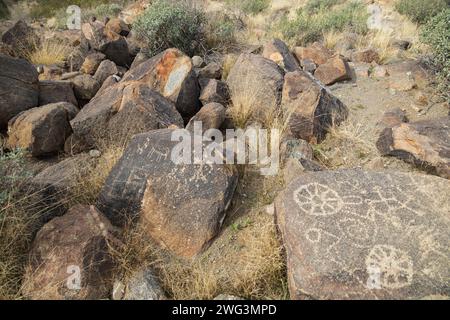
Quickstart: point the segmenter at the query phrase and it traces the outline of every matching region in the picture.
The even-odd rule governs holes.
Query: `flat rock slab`
[[[7,125],[9,120],[21,112],[37,106],[38,105],[39,93],[38,74],[35,67],[25,60],[21,59],[17,59],[4,55],[0,54],[0,129],[4,129]]]
[[[140,219],[149,235],[160,244],[180,256],[191,257],[200,252],[217,235],[225,217],[225,211],[230,202],[237,183],[237,175],[234,169],[221,165],[195,164],[175,164],[171,159],[171,153],[180,140],[171,141],[174,130],[170,129],[162,129],[134,136],[119,162],[113,169],[106,181],[98,202],[101,210],[106,214],[114,224],[121,225],[125,222],[125,218],[129,216]]]
[[[439,119],[419,121],[410,123],[401,123],[395,126],[384,129],[381,134],[377,142],[377,147],[381,154],[394,156],[406,161],[435,171],[439,176],[450,179],[450,117],[444,117]]]
[[[287,253],[288,279],[292,299],[417,299],[435,295],[448,297],[450,293],[450,250],[450,184],[448,180],[436,177],[389,172],[367,172],[360,170],[343,170],[318,172],[303,175],[293,181],[276,200],[276,211],[277,223],[281,231]]]

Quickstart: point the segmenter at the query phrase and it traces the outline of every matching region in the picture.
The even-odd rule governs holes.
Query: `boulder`
[[[264,115],[271,114],[280,106],[282,90],[284,81],[284,71],[273,61],[257,55],[242,53],[230,71],[227,80],[229,87],[233,104],[237,106],[246,103],[255,108],[254,115]]]
[[[88,168],[91,161],[92,161],[88,154],[84,153],[63,160],[45,169],[32,178],[30,182],[30,187],[40,203],[44,204],[46,209],[40,218],[42,222],[46,223],[55,217],[63,214],[65,209],[64,206],[69,198],[73,196],[72,192],[80,180],[86,178],[91,173]]]
[[[19,20],[14,26],[5,32],[2,36],[2,42],[10,46],[15,53],[20,57],[24,57],[25,53],[30,50],[39,43],[39,38],[35,31],[23,21]]]
[[[24,295],[31,299],[60,300],[103,299],[108,298],[112,288],[112,281],[113,261],[108,251],[108,242],[114,239],[112,226],[102,213],[92,206],[77,205],[69,210],[64,216],[55,218],[45,225],[38,233],[32,245],[29,262],[26,270]]]
[[[29,150],[33,156],[37,157],[55,153],[63,149],[65,140],[72,132],[71,127],[69,122],[72,115],[75,113],[76,107],[68,103],[56,103],[34,108],[21,113],[9,121],[8,128],[8,138],[7,143],[10,148],[21,148]]]
[[[204,67],[205,63],[203,58],[199,56],[193,56],[192,59],[193,66],[196,68],[200,68]]]
[[[198,72],[198,76],[201,80],[202,78],[209,79],[215,79],[220,80],[222,76],[222,72],[223,70],[221,65],[217,63],[213,62],[211,62],[206,66]]]
[[[337,82],[343,81],[351,79],[351,71],[349,65],[341,56],[337,55],[329,59],[326,63],[319,65],[314,74],[314,76],[324,84],[327,85],[331,85]]]
[[[38,105],[39,93],[38,74],[35,68],[25,60],[14,58],[0,54],[0,130],[6,128],[9,120],[21,112],[37,106]]]
[[[85,100],[90,101],[96,94],[101,86],[100,82],[90,75],[86,74],[82,74],[75,77],[71,80],[76,98],[80,100]]]
[[[332,52],[318,42],[314,42],[311,46],[307,47],[295,47],[294,53],[298,60],[299,61],[306,59],[310,60],[318,66],[327,62],[332,56]]]
[[[264,45],[262,56],[275,62],[276,63],[287,72],[297,71],[300,67],[298,62],[287,46],[284,42],[278,39],[274,39]]]
[[[136,82],[124,83],[120,81],[117,85],[104,90],[101,94],[92,99],[71,122],[75,138],[82,138],[87,145],[94,146],[97,142],[103,138],[112,138],[125,143],[132,135],[155,129],[166,128],[173,124],[183,127],[183,120],[172,102],[162,96],[157,92],[149,88],[147,84]]]
[[[103,53],[99,52],[96,52],[89,54],[85,59],[81,67],[80,71],[86,74],[94,75],[101,62],[105,59],[105,55]]]
[[[115,75],[111,75],[104,80],[102,85],[100,89],[98,90],[97,94],[99,95],[103,94],[106,90],[113,86],[121,80],[121,79],[119,76]]]
[[[130,32],[130,28],[129,27],[122,19],[118,18],[112,18],[106,23],[105,28],[105,34],[109,39],[113,39],[117,38],[117,35],[121,36],[126,37],[128,36]]]
[[[214,79],[200,79],[199,84],[200,82],[201,89],[200,100],[204,106],[205,105],[214,102],[219,103],[223,105],[227,105],[230,100],[230,95],[228,86],[226,82],[221,81]]]
[[[165,300],[167,299],[163,290],[162,289],[158,279],[151,268],[143,268],[130,276],[125,285],[125,290],[123,300]]]
[[[122,86],[126,86],[135,82],[143,83],[162,94],[162,95],[175,103],[177,109],[183,117],[188,117],[192,116],[199,110],[200,106],[199,98],[200,90],[191,60],[187,55],[176,49],[169,49],[138,65],[125,74],[121,84]]]
[[[288,127],[288,134],[296,138],[302,139],[312,143],[319,143],[325,138],[328,128],[334,124],[336,125],[345,120],[348,114],[348,110],[345,105],[320,83],[308,73],[304,71],[299,70],[286,74],[282,97],[283,113],[289,118]]]
[[[449,296],[450,290],[448,282],[450,256],[448,251],[450,228],[448,213],[450,209],[450,184],[448,180],[435,177],[391,172],[368,172],[356,170],[326,171],[304,174],[295,179],[277,199],[275,203],[276,217],[286,250],[289,290],[292,299],[419,299],[438,295]]]
[[[450,179],[450,117],[445,117],[432,120],[426,120],[408,123],[401,123],[395,126],[384,129],[380,135],[376,145],[382,155],[388,155],[397,157],[401,159],[424,167],[433,170],[440,176]]]
[[[430,77],[425,66],[422,65],[419,61],[413,60],[407,60],[409,61],[404,61],[396,63],[385,65],[388,74],[392,77],[400,79],[413,79],[416,85],[420,88],[426,87],[429,83]]]
[[[110,41],[106,42],[105,44],[101,46],[99,50],[105,54],[106,58],[114,62],[119,66],[123,66],[125,67],[130,65],[132,60],[129,51],[128,44],[125,38],[120,35],[117,39]]]
[[[78,106],[78,103],[75,97],[73,89],[71,83],[66,81],[39,81],[39,105],[42,106],[49,104],[60,102],[67,102],[75,106]]]
[[[352,53],[352,60],[353,62],[366,63],[370,63],[374,62],[378,64],[379,62],[380,64],[380,57],[377,51],[373,49],[366,49],[364,50],[356,51]]]
[[[226,110],[224,106],[218,103],[214,103],[205,104],[200,110],[189,122],[186,129],[193,132],[194,128],[194,122],[201,122],[203,130],[204,131],[211,129],[219,129],[225,120],[226,116]]]
[[[94,75],[94,79],[98,81],[101,84],[103,84],[105,80],[109,77],[117,74],[118,73],[118,69],[115,63],[109,60],[105,60],[101,62]]]
[[[106,213],[114,224],[122,225],[126,220],[126,216],[134,217],[140,221],[149,236],[162,246],[182,257],[192,257],[202,251],[218,233],[223,222],[237,183],[237,172],[228,166],[204,163],[198,164],[177,163],[171,160],[171,153],[180,142],[172,140],[172,135],[177,130],[163,129],[134,136],[121,158],[108,177],[100,195],[98,203],[102,211]],[[192,158],[193,153],[187,150],[185,156]],[[174,160],[182,160],[175,156]],[[192,145],[187,141],[188,146]]]
[[[118,34],[107,32],[104,23],[97,21],[86,23],[82,24],[82,32],[89,44],[90,49],[98,51],[104,54],[106,58],[114,62],[120,66],[126,66],[131,63],[131,59],[127,41],[124,37]]]
[[[386,68],[387,67],[377,65],[377,66],[374,67],[372,72],[371,75],[376,78],[384,78],[388,76],[389,76],[389,74]]]

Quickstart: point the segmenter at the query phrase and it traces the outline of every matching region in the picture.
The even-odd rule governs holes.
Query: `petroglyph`
[[[380,282],[381,288],[398,289],[409,285],[412,283],[413,273],[413,263],[409,255],[403,251],[388,245],[378,245],[373,247],[366,259],[366,265],[368,270],[379,270]]]
[[[301,298],[305,293],[318,299],[377,298],[385,299],[398,298],[420,298],[435,294],[449,296],[450,260],[450,181],[436,177],[388,172],[380,173],[357,170],[344,170],[306,174],[293,181],[276,201],[277,220],[287,249],[289,282],[292,297]]]

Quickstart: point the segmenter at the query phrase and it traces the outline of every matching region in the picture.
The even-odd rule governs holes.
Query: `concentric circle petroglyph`
[[[406,252],[389,245],[376,245],[371,250],[366,258],[366,264],[367,270],[379,270],[379,283],[381,288],[392,289],[399,289],[409,285],[412,283],[413,275],[413,263],[411,257]]]
[[[336,191],[327,186],[316,183],[310,183],[312,184],[305,185],[294,191],[293,196],[294,200],[298,205],[300,209],[303,213],[315,216],[326,216],[338,213],[343,208],[343,200]]]

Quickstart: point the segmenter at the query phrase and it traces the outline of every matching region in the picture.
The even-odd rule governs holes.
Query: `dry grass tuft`
[[[321,144],[313,146],[316,158],[324,165],[332,169],[342,167],[349,168],[358,166],[377,156],[377,151],[374,144],[367,140],[367,137],[375,135],[374,129],[369,129],[364,124],[351,121],[347,121],[338,126],[333,126],[329,129],[329,133],[326,139]]]
[[[39,42],[33,45],[29,48],[24,49],[21,55],[32,63],[36,65],[60,65],[64,63],[69,56],[72,50],[73,50],[68,43],[66,43],[60,40],[50,39],[44,39]]]

